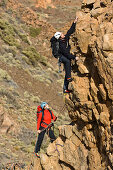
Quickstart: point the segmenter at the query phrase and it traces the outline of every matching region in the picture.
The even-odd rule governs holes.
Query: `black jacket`
[[[69,42],[70,36],[73,32],[74,34],[76,23],[73,23],[69,30],[67,32],[64,39],[59,39],[59,53],[69,59],[75,59],[75,56],[72,54],[70,52],[71,46],[70,48]]]

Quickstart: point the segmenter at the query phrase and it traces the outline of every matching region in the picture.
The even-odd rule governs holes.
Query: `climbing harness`
[[[40,133],[46,130],[48,130],[49,127],[50,129],[50,125],[51,127],[54,123],[55,122],[51,122],[47,127],[42,129]]]

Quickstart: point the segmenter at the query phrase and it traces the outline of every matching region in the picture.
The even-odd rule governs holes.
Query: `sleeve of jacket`
[[[37,130],[39,130],[42,117],[42,113],[40,113],[37,119]]]
[[[53,113],[51,110],[53,118],[52,120],[56,121],[57,119],[57,118]]]
[[[69,50],[65,48],[64,44],[62,43],[60,43],[60,47],[61,51],[60,49],[62,56],[63,54],[66,58],[71,59],[75,59],[75,56],[69,52]]]
[[[70,28],[67,32],[65,36],[67,38],[72,34],[74,33],[76,25],[77,24],[73,22]]]

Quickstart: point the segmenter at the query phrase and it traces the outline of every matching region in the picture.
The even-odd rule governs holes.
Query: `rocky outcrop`
[[[78,68],[77,74],[75,74],[75,67],[73,67],[73,76],[74,80],[70,86],[73,92],[72,94],[66,96],[66,104],[68,111],[73,123],[70,125],[66,125],[59,127],[60,134],[58,139],[52,144],[50,144],[47,150],[47,155],[41,155],[41,161],[42,167],[47,170],[53,169],[70,170],[68,169],[84,170],[88,169],[92,170],[105,169],[113,170],[113,0],[83,0],[81,11],[78,11],[76,15],[80,18],[77,24],[75,36],[73,38],[75,45],[75,50],[80,57],[79,61],[77,62]]]
[[[3,108],[4,107],[0,106],[0,134],[6,134],[10,132],[16,132],[17,130],[16,131],[17,125],[14,121]]]

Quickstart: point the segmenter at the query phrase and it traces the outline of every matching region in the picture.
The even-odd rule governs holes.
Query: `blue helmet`
[[[42,110],[47,103],[46,102],[42,102],[41,105]]]

